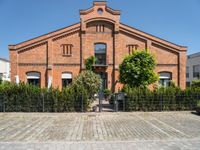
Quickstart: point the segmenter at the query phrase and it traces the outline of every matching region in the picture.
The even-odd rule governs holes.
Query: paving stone
[[[187,111],[182,112],[123,112],[115,113],[111,112],[101,113],[0,113],[0,149],[31,149],[77,149],[88,149],[86,150],[95,149],[146,149],[165,149],[163,150],[174,149],[176,150],[181,149],[199,149],[200,145],[200,117]]]

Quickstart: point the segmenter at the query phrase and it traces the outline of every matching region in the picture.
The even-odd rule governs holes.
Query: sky
[[[164,39],[182,46],[188,46],[187,54],[190,54],[200,52],[200,0],[107,0],[107,5],[114,9],[121,10],[121,14],[120,21],[123,23],[148,33]],[[92,6],[93,0],[0,0],[0,57],[8,59],[9,57],[8,44],[16,44],[53,31],[70,25],[80,21],[79,12],[80,9],[86,9]]]

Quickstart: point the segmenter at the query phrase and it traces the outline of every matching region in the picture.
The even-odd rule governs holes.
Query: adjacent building
[[[196,53],[195,53],[187,56],[187,60],[186,73],[186,86],[190,86],[190,85],[194,79],[195,80],[200,79],[200,52]]]
[[[9,60],[2,58],[0,58],[0,80],[6,81],[10,81],[10,64]]]
[[[173,43],[149,34],[129,26],[120,22],[120,16],[121,12],[119,10],[115,10],[107,6],[105,1],[95,1],[90,9],[80,10],[80,22],[64,28],[51,32],[15,45],[9,45],[11,68],[11,81],[16,82],[22,81],[24,82],[38,85],[42,87],[53,85],[52,86],[61,88],[71,83],[74,77],[76,77],[81,71],[85,70],[84,61],[92,55],[97,57],[96,65],[94,65],[96,73],[100,75],[103,81],[103,88],[108,88],[114,91],[122,87],[118,80],[119,71],[118,73],[119,65],[125,56],[137,49],[149,49],[150,52],[156,56],[157,64],[155,71],[160,74],[160,84],[167,86],[170,80],[172,80],[183,89],[185,88],[186,76],[185,78],[186,70],[186,52],[187,48]]]

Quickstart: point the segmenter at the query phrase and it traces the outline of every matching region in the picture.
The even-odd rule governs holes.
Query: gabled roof
[[[200,52],[196,52],[198,53],[194,53],[187,56],[188,60],[190,58],[200,57]]]
[[[27,46],[28,45],[35,44],[46,41],[51,38],[55,37],[60,36],[63,34],[65,34],[73,32],[76,30],[80,30],[80,22],[60,29],[47,33],[37,37],[31,39],[26,41],[24,41],[20,43],[13,45],[9,45],[9,49],[12,50],[16,50]]]
[[[123,31],[131,33],[129,34],[133,34],[137,35],[142,38],[151,40],[152,41],[156,43],[157,43],[170,47],[174,49],[185,51],[186,51],[187,47],[185,46],[181,46],[174,43],[170,42],[166,40],[155,36],[140,30],[135,28],[122,23],[120,23],[120,30]]]

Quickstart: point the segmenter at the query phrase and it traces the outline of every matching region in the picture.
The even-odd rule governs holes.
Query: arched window
[[[27,75],[27,83],[32,85],[39,86],[40,86],[40,77],[41,79],[40,74],[39,72],[29,72],[25,75]]]
[[[159,75],[160,75],[159,80],[160,78],[159,83],[159,85],[166,87],[170,85],[170,80],[171,82],[172,77],[170,72],[160,72]]]
[[[97,58],[96,63],[98,65],[106,65],[106,44],[102,43],[98,43],[96,44],[95,45],[95,57]]]
[[[66,72],[64,73],[62,73],[62,86],[63,88],[67,86],[72,83],[72,73]]]

